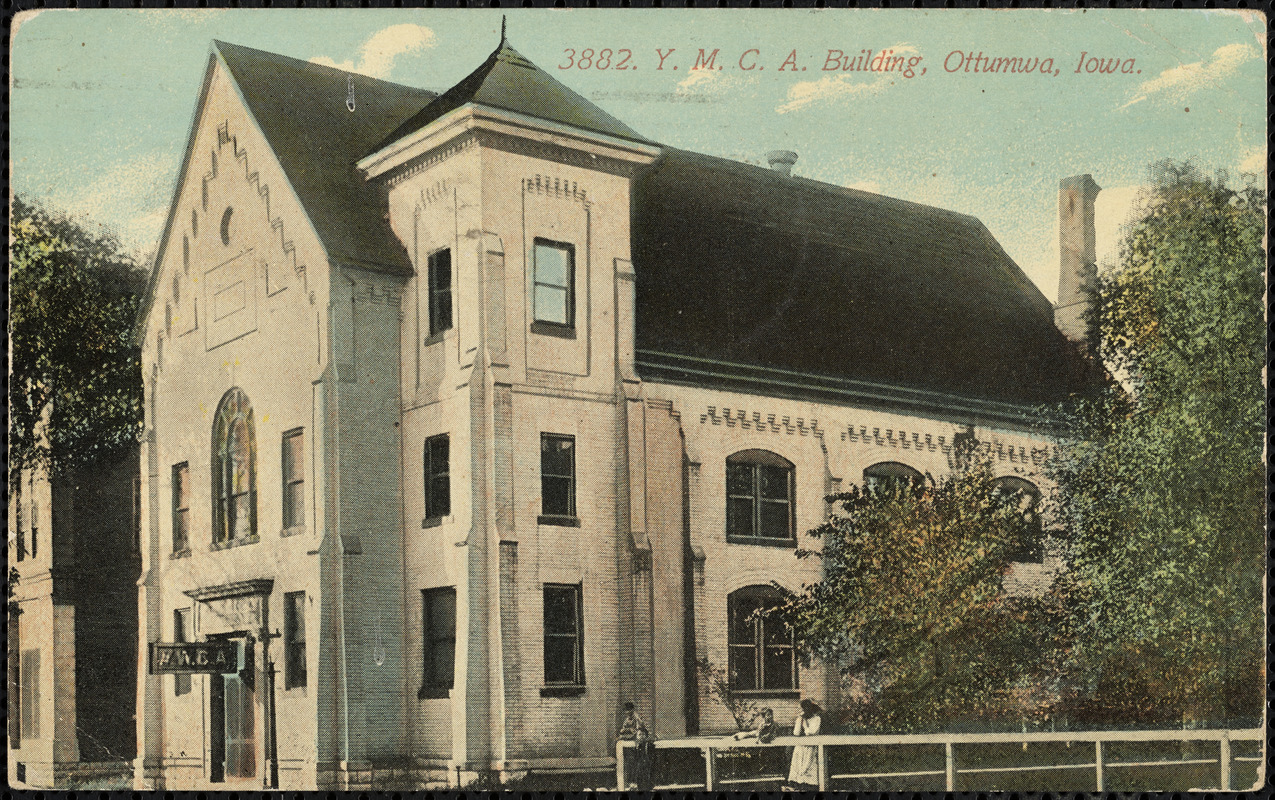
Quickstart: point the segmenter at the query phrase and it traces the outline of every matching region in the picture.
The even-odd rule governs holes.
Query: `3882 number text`
[[[572,48],[565,48],[564,52],[565,62],[558,65],[557,69],[564,70],[575,68],[582,70],[594,69],[603,70],[611,69],[618,70],[636,69],[636,66],[628,66],[632,56],[632,50],[625,48],[614,50],[607,48],[597,50],[590,48],[583,49],[578,52]]]

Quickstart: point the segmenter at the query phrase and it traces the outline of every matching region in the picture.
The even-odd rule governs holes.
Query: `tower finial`
[[[501,32],[501,36],[500,43],[503,47],[507,42],[506,37],[506,16],[502,14]]]

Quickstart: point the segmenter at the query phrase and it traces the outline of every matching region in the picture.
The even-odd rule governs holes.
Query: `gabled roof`
[[[469,103],[510,111],[618,138],[647,143],[651,142],[617,119],[562,84],[512,48],[503,38],[500,44],[484,63],[468,76],[428,104],[367,152],[371,154],[420,129],[448,113]]]
[[[635,180],[632,216],[632,255],[637,281],[637,349],[643,378],[672,377],[676,370],[654,368],[656,364],[694,364],[683,357],[703,360],[718,372],[733,364],[920,390],[1017,405],[1032,405],[1061,399],[1082,385],[1079,361],[1053,321],[1051,304],[1005,253],[978,219],[967,215],[778,173],[773,170],[668,148],[659,161]]]
[[[394,235],[387,220],[386,188],[379,183],[368,183],[355,167],[355,162],[413,112],[435,97],[435,93],[238,45],[218,41],[213,44],[226,65],[244,101],[271,146],[330,258],[392,273],[409,274],[413,271],[407,253]],[[347,109],[350,79],[353,83],[355,111]]]

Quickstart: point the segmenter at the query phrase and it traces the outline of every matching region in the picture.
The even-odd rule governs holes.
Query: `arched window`
[[[1019,544],[1011,553],[1011,560],[1028,563],[1039,563],[1043,562],[1044,536],[1039,507],[1041,499],[1041,492],[1032,482],[1013,476],[1006,476],[995,480],[995,490],[1004,502],[1012,503],[1021,515],[1022,524]]]
[[[924,481],[924,476],[917,470],[899,462],[881,462],[867,467],[864,471],[864,488],[869,491],[900,483],[919,485]]]
[[[728,457],[726,466],[727,534],[728,541],[766,544],[795,545],[794,502],[794,469],[792,464],[776,454],[762,450],[746,450]]]
[[[220,402],[214,424],[212,450],[213,507],[214,511],[213,530],[213,545],[256,540],[256,446],[252,409],[247,397],[240,389],[230,389]]]
[[[771,586],[748,586],[728,595],[729,626],[728,631],[729,667],[732,686],[737,691],[790,691],[799,688],[793,631],[778,618],[760,613],[776,607],[782,602],[782,595]]]

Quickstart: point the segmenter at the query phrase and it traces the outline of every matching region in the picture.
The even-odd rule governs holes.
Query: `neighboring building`
[[[10,586],[7,636],[8,714],[8,784],[22,787],[63,788],[93,782],[126,780],[136,748],[134,714],[137,679],[137,580],[140,570],[135,504],[138,451],[134,449],[118,463],[80,468],[52,480],[46,470],[26,469],[10,476],[8,510]]]
[[[694,666],[699,657],[734,670],[736,684],[789,716],[803,694],[835,707],[838,683],[827,668],[799,668],[788,635],[748,616],[773,598],[771,581],[793,588],[817,577],[818,562],[792,557],[826,513],[825,495],[868,478],[950,470],[953,437],[970,429],[991,448],[1004,477],[1037,484],[1046,441],[1032,408],[1065,396],[1083,380],[1076,350],[1054,326],[1052,307],[975,218],[657,145],[570,91],[504,43],[472,74],[442,96],[231,44],[214,43],[140,328],[147,401],[143,470],[142,663],[149,643],[229,639],[242,644],[235,674],[139,677],[137,786],[164,788],[269,786],[275,767],[283,789],[458,784],[486,772],[610,769],[621,704],[631,699],[661,737],[731,728],[730,716],[708,698]],[[1036,542],[1011,580],[1042,581],[1051,564]]]

